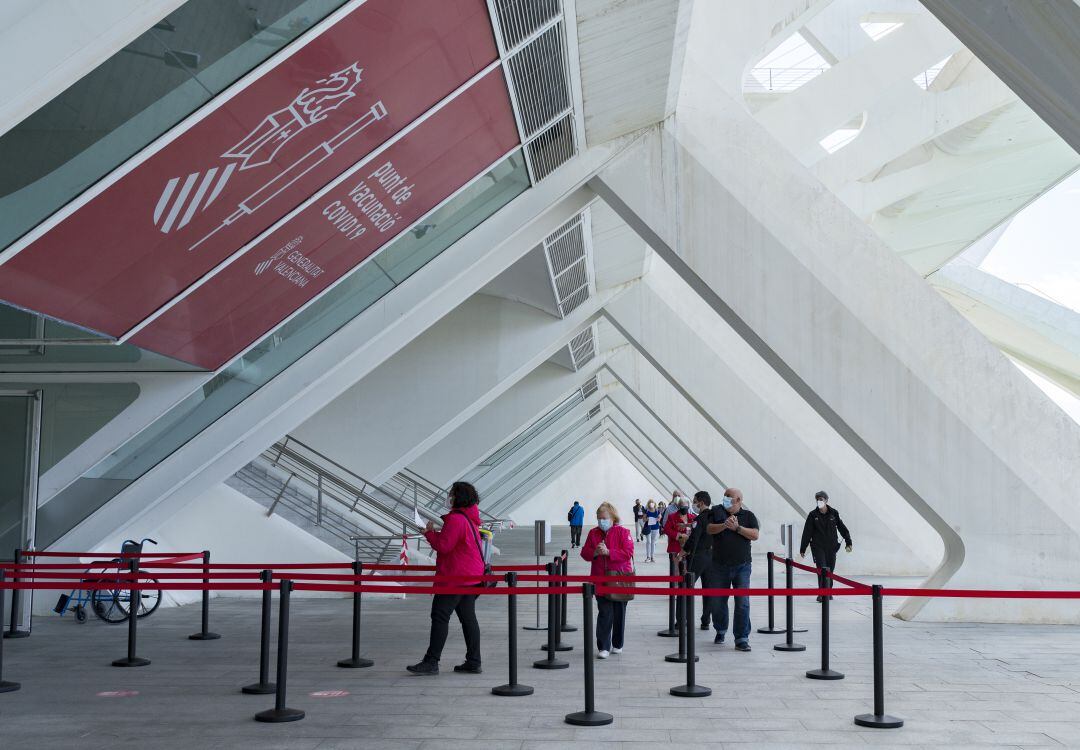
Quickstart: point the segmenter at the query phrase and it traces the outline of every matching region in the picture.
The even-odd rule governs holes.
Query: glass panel
[[[173,409],[39,509],[37,523],[38,546],[48,545],[127,486],[291,365],[413,273],[521,193],[530,185],[520,150],[481,177],[386,248],[283,325]]]
[[[80,369],[151,371],[201,371],[198,367],[127,344],[119,345],[81,329],[0,303],[0,340],[8,341],[26,339],[59,341],[56,345],[40,345],[36,343],[24,345],[0,343],[0,365],[6,371],[16,371],[22,369],[38,371],[51,369],[56,365],[81,365]],[[74,343],[82,340],[93,342],[85,344]]]
[[[0,396],[0,559],[9,560],[14,549],[23,546],[23,537],[29,446],[28,434],[31,399],[24,396]],[[6,624],[9,620],[10,596],[6,596],[2,622]]]
[[[253,68],[343,4],[344,0],[190,0],[0,138],[0,248],[6,246],[122,163]]]

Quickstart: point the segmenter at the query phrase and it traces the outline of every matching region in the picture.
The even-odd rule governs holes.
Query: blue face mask
[[[733,499],[729,496],[723,496],[722,501],[722,507],[726,510],[730,510],[733,504]]]
[[[601,519],[597,521],[600,529],[606,532],[612,527],[612,523],[611,519]]]

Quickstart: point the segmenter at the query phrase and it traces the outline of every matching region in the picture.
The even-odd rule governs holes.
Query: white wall
[[[665,497],[664,490],[655,487],[610,443],[605,441],[568,468],[552,481],[537,491],[534,496],[514,510],[511,515],[517,525],[531,525],[534,520],[545,520],[549,526],[567,526],[567,510],[576,499],[586,507],[586,527],[591,523],[596,506],[605,500],[614,504],[619,511],[623,522],[632,525],[632,508],[635,498],[641,498],[644,503],[650,496],[658,500]]]

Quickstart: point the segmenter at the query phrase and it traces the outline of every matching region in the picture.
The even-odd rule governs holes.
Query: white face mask
[[[823,510],[825,509],[827,504],[826,501],[822,500],[818,500],[817,502],[817,506],[819,510]]]
[[[606,532],[612,527],[612,523],[611,519],[608,519],[599,519],[598,524],[601,529]]]
[[[725,495],[722,499],[722,505],[725,510],[729,510],[733,504],[733,498]]]

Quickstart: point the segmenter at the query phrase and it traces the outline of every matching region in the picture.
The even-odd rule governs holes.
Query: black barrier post
[[[584,583],[582,587],[583,602],[584,700],[584,711],[570,713],[565,716],[565,722],[572,725],[581,726],[599,726],[611,724],[614,717],[608,713],[596,711],[594,701],[594,669],[595,663],[593,651],[595,634],[592,608],[595,586],[590,583]]]
[[[17,589],[12,589],[9,629],[8,632],[3,634],[3,638],[24,638],[29,636],[31,632],[18,629],[18,617],[21,606],[21,590]],[[13,561],[16,566],[22,564],[22,549],[15,549],[13,556]],[[15,585],[20,582],[17,566],[12,572],[12,581]]]
[[[374,660],[360,657],[361,600],[361,592],[356,590],[353,594],[351,645],[351,658],[337,661],[337,666],[343,668],[366,668],[374,665]],[[358,587],[361,582],[359,578],[362,574],[363,564],[360,560],[352,563],[354,575],[358,578],[355,583]]]
[[[150,660],[136,656],[136,645],[138,610],[141,604],[142,593],[141,589],[131,588],[129,593],[127,657],[112,662],[113,667],[139,667],[149,665]],[[132,557],[129,561],[129,571],[132,577],[132,586],[139,586],[138,577],[139,561],[138,557]],[[119,589],[113,594],[119,596]]]
[[[547,642],[544,647],[547,651],[547,658],[533,662],[534,668],[543,669],[561,669],[568,668],[569,664],[564,661],[560,661],[555,658],[555,652],[559,650],[557,646],[557,632],[558,627],[557,604],[557,597],[550,593],[554,583],[549,580],[548,607],[547,615],[548,619]],[[545,568],[549,577],[554,575],[554,571],[558,569],[554,563],[547,563]]]
[[[757,632],[763,634],[774,634],[785,633],[784,629],[775,628],[774,597],[771,593],[767,598],[768,608],[768,627],[758,628]],[[775,554],[770,550],[767,554],[767,583],[770,590],[775,588],[774,573],[774,564]]]
[[[786,626],[785,631],[786,635],[784,643],[774,645],[774,650],[793,652],[806,650],[806,645],[795,643],[793,639],[794,628],[793,623],[793,596],[789,595],[785,597],[785,618]],[[785,558],[785,587],[789,590],[793,588],[793,567],[791,558]]]
[[[276,674],[275,707],[258,713],[254,717],[256,721],[274,723],[296,721],[304,718],[305,712],[297,709],[287,708],[285,704],[286,691],[290,595],[293,585],[292,580],[280,580],[279,597],[279,611],[278,644]]]
[[[678,597],[677,604],[677,617],[676,622],[679,635],[679,649],[677,653],[666,655],[664,661],[676,663],[684,663],[687,659],[687,649],[688,631],[693,630],[693,626],[687,619],[686,603],[687,597]],[[692,588],[693,580],[692,574],[687,574],[687,578],[690,582]]]
[[[269,662],[271,618],[271,591],[269,586],[262,591],[259,676],[259,682],[240,688],[243,694],[270,694],[276,692],[276,686],[269,681]],[[272,584],[272,570],[263,570],[260,575],[261,582],[265,584]]]
[[[508,613],[509,643],[509,675],[508,683],[494,687],[490,690],[494,695],[516,697],[531,695],[534,691],[533,687],[517,683],[518,672],[517,657],[517,613],[516,594],[511,593],[507,595]],[[509,572],[504,577],[507,585],[511,590],[517,586],[517,573]]]
[[[548,632],[554,634],[554,651],[573,651],[573,646],[568,643],[563,643],[561,637],[561,627],[560,623],[564,621],[565,617],[563,610],[565,606],[565,595],[554,595],[554,623],[549,619]],[[553,569],[556,575],[561,575],[562,569],[562,561],[561,556],[556,556],[553,560]],[[550,638],[548,642],[539,647],[544,651],[552,647]],[[565,582],[557,585],[566,586]]]
[[[200,640],[200,641],[221,639],[221,635],[209,631],[209,609],[210,595],[209,588],[210,580],[209,576],[210,570],[210,550],[203,550],[203,567],[204,577],[203,582],[206,587],[202,593],[201,616],[201,628],[200,632],[189,636],[189,640]]]
[[[561,632],[576,632],[578,628],[567,624],[567,594],[562,594],[560,598],[560,628]],[[561,557],[561,575],[565,578],[568,574],[568,551],[563,549]],[[564,582],[564,586],[569,585]]]
[[[657,635],[661,637],[679,637],[679,631],[676,622],[676,597],[672,595],[668,597],[668,627],[664,630],[658,631]],[[675,556],[669,552],[669,576],[676,576],[676,569]],[[674,588],[678,586],[678,582],[669,582],[669,588]]]
[[[684,601],[684,624],[686,628],[686,648],[687,652],[686,665],[686,684],[674,687],[669,690],[670,694],[679,697],[705,697],[711,695],[712,691],[710,688],[696,684],[696,665],[695,630],[692,626],[685,624],[694,620],[694,596],[690,594],[683,597]],[[692,589],[693,579],[692,574],[686,574],[683,585],[688,589]]]
[[[885,714],[884,701],[884,667],[882,609],[882,587],[878,585],[872,585],[873,627],[874,691],[874,713],[857,715],[853,720],[856,725],[873,728],[897,728],[902,727],[904,723],[903,719]]]
[[[829,664],[829,596],[821,596],[821,669],[809,670],[805,673],[807,678],[822,680],[838,680],[844,678],[844,674],[830,669]],[[824,567],[819,570],[819,589],[827,589],[829,569]]]
[[[0,693],[12,692],[20,689],[20,683],[3,680],[3,653],[2,640],[0,640]],[[2,612],[5,596],[5,589],[1,586],[4,582],[4,572],[0,569],[0,612]],[[13,576],[13,583],[18,581]],[[13,607],[14,605],[14,596],[13,598]]]

